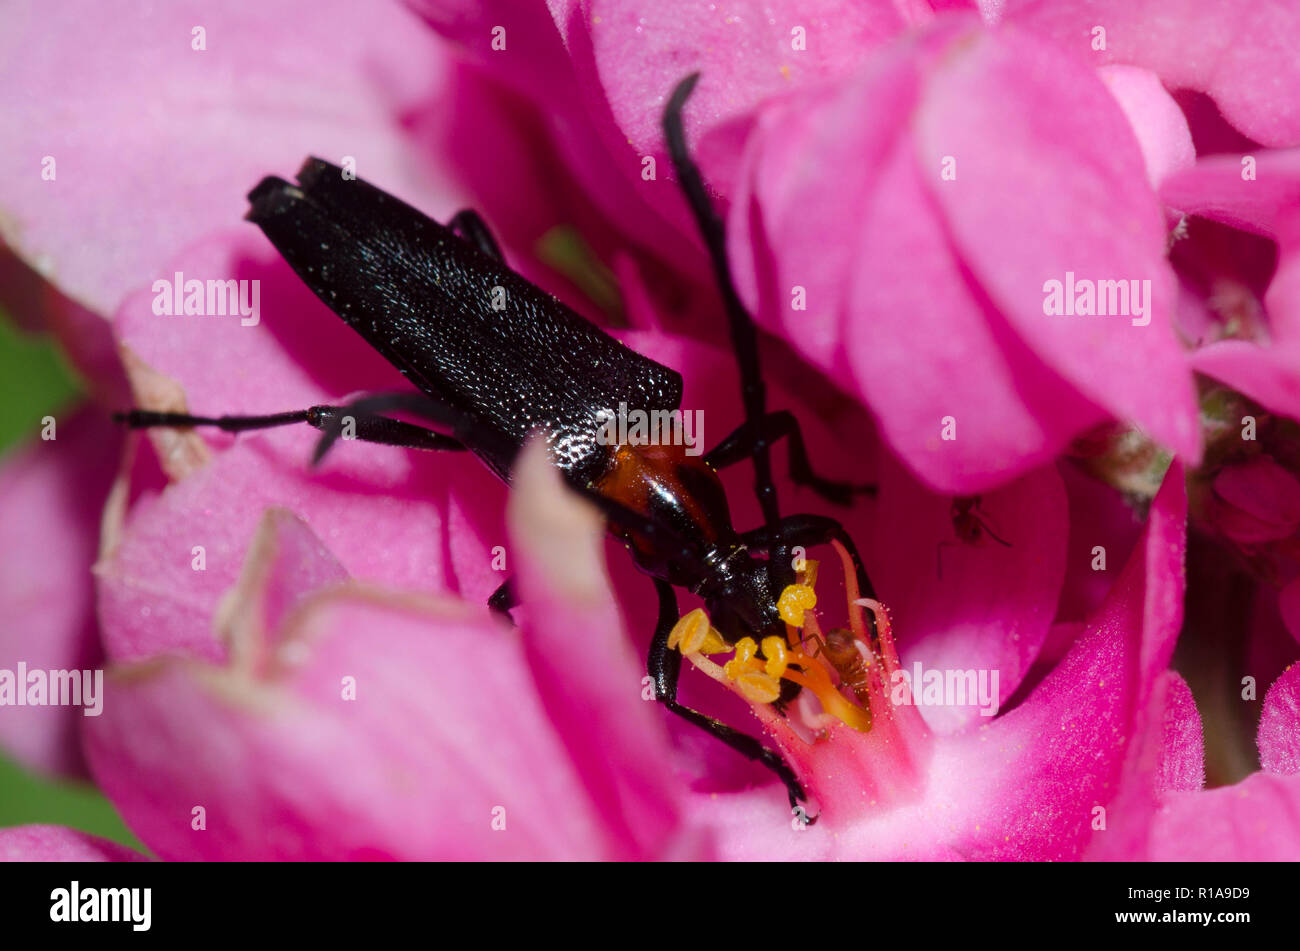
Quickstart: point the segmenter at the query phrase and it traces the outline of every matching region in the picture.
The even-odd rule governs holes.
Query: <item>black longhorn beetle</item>
[[[797,420],[789,411],[768,412],[759,363],[757,332],[733,287],[726,255],[724,230],[686,146],[680,115],[699,73],[680,81],[665,108],[662,124],[677,175],[707,248],[726,309],[742,382],[745,422],[705,456],[687,456],[681,446],[610,446],[597,439],[601,412],[621,402],[648,412],[680,408],[681,375],[629,349],[509,268],[488,229],[475,211],[461,210],[446,227],[360,179],[345,179],[340,168],[313,157],[304,162],[295,183],[267,176],[250,193],[248,219],[257,224],[309,288],[417,387],[419,392],[373,395],[344,406],[321,406],[269,415],[209,417],[134,409],[116,416],[131,428],[211,426],[236,432],[305,422],[323,431],[313,463],[341,436],[344,418],[351,420],[357,440],[427,450],[470,450],[507,483],[515,455],[533,430],[545,433],[555,463],[570,486],[597,506],[658,589],[658,619],[647,663],[657,699],[674,712],[777,774],[785,786],[793,809],[806,796],[791,767],[757,739],[676,702],[682,655],[667,643],[679,615],[674,587],[684,587],[702,598],[711,621],[727,642],[787,633],[776,602],[795,575],[788,550],[837,540],[850,552],[862,595],[875,598],[861,560],[847,532],[836,520],[818,515],[780,516],[769,452],[772,441],[788,439],[791,479],[842,505],[869,488],[821,479],[811,469]],[[743,534],[733,527],[717,470],[751,457],[764,525]],[[489,600],[490,608],[506,614],[516,602],[508,579]],[[414,416],[450,431],[446,434],[390,417],[389,412]],[[510,305],[494,311],[489,300],[489,288],[504,287]],[[787,680],[777,703],[781,710],[800,688]]]

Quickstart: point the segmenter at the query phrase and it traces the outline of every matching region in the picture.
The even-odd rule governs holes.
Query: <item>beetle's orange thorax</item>
[[[724,491],[716,472],[699,456],[688,455],[682,445],[625,445],[614,449],[608,467],[593,487],[604,496],[693,538],[712,543],[732,531]],[[616,532],[640,549],[646,541],[624,532]]]

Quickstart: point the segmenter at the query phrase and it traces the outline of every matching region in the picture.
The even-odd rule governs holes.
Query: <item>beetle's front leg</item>
[[[758,426],[745,422],[703,457],[714,469],[721,469],[753,456],[761,445],[769,445],[783,438],[787,439],[790,477],[796,484],[808,487],[826,500],[839,505],[849,505],[854,495],[876,495],[876,486],[867,484],[858,484],[823,478],[813,470],[797,418],[788,409],[767,414]]]
[[[678,651],[668,646],[669,636],[678,619],[678,605],[673,587],[661,579],[654,579],[659,601],[658,621],[649,652],[647,671],[653,682],[656,699],[675,714],[709,733],[749,759],[759,762],[777,775],[785,786],[792,809],[796,809],[808,797],[794,772],[779,754],[765,747],[756,739],[719,721],[680,704],[676,700],[682,657]],[[811,825],[817,817],[808,817],[807,824]]]
[[[839,522],[830,517],[811,514],[795,514],[782,519],[779,528],[782,543],[787,549],[796,546],[805,548],[837,541],[847,550],[854,566],[860,597],[878,600],[856,546],[849,534]],[[770,547],[769,534],[765,526],[742,534],[741,539],[746,546],[760,550],[766,550]],[[875,616],[873,612],[867,612],[873,642],[877,637]]]

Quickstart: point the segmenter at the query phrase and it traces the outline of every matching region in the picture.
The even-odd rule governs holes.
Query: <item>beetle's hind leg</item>
[[[746,757],[760,763],[776,774],[785,786],[791,807],[811,825],[817,817],[807,817],[800,804],[807,799],[805,791],[791,768],[778,753],[763,746],[757,739],[677,702],[677,693],[682,657],[678,651],[668,647],[669,636],[678,618],[678,605],[673,587],[661,579],[654,579],[659,600],[659,613],[655,633],[650,647],[647,669],[654,685],[656,699],[672,712],[712,735]]]
[[[771,444],[783,438],[787,439],[789,456],[789,472],[791,480],[799,485],[806,486],[826,500],[839,505],[848,506],[855,495],[875,496],[876,486],[823,478],[815,472],[811,464],[798,420],[790,411],[783,410],[767,414],[758,427],[745,422],[703,457],[715,469],[725,468],[753,455],[760,440]]]

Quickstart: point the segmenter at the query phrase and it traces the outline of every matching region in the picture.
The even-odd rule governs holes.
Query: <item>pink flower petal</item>
[[[1300,148],[1279,150],[1260,150],[1250,155],[1253,167],[1249,172],[1243,155],[1211,156],[1200,160],[1192,167],[1176,172],[1160,185],[1160,196],[1166,204],[1186,214],[1197,214],[1250,232],[1272,237],[1278,235],[1282,218],[1300,208]]]
[[[1078,432],[1099,421],[1104,413],[1039,361],[970,279],[944,234],[942,223],[921,211],[928,201],[920,175],[901,148],[876,178],[881,192],[874,205],[878,218],[862,238],[861,259],[865,266],[856,272],[846,329],[850,363],[866,401],[875,410],[883,435],[918,475],[941,491],[965,494],[980,492],[1048,461]]]
[[[8,5],[0,29],[8,50],[0,83],[11,106],[0,117],[0,139],[8,144],[0,158],[0,205],[6,241],[67,294],[102,314],[112,313],[128,292],[166,274],[161,269],[177,250],[215,228],[237,222],[245,210],[243,196],[265,173],[292,171],[309,151],[333,158],[356,156],[359,173],[406,197],[420,194],[422,180],[409,165],[398,116],[418,96],[426,96],[444,60],[433,41],[398,4],[382,3],[367,11],[365,30],[351,29],[349,4],[294,1],[287,4],[222,7],[182,2],[147,11],[128,3],[104,3],[83,11]],[[56,179],[41,179],[43,156],[56,159]],[[193,50],[195,26],[204,27],[206,49]]]
[[[923,479],[941,490],[969,495],[1050,460],[1074,436],[1110,413],[1137,421],[1156,438],[1193,458],[1199,450],[1196,409],[1185,358],[1169,324],[1174,280],[1164,256],[1164,216],[1144,177],[1142,153],[1118,105],[1089,69],[1067,68],[1015,32],[971,33],[962,19],[949,19],[919,39],[889,46],[835,91],[768,110],[751,144],[742,191],[729,216],[733,264],[742,294],[764,323],[780,329],[805,356],[844,386],[852,384],[876,414],[885,437]],[[1150,280],[1144,317],[1050,317],[1043,314],[1046,281],[1067,281],[1067,271],[1087,280]],[[847,186],[834,170],[847,165],[860,169]],[[956,161],[956,180],[940,180],[946,158]],[[940,438],[948,416],[956,420],[957,438]],[[880,119],[866,125],[852,120],[866,111]]]
[[[782,331],[795,348],[838,379],[846,376],[841,327],[847,285],[845,279],[860,261],[871,262],[858,253],[859,237],[844,210],[865,207],[880,168],[917,96],[918,72],[903,54],[887,50],[867,60],[869,66],[848,78],[836,92],[765,110],[747,150],[746,164],[728,220],[729,256],[738,291],[761,322]],[[875,105],[878,121],[850,124],[849,119],[860,115],[868,103]],[[862,173],[833,180],[835,169],[857,165]],[[806,291],[805,309],[795,310],[796,287]],[[837,235],[829,240],[828,227]]]
[[[1213,481],[1214,503],[1210,513],[1216,526],[1236,541],[1246,545],[1281,540],[1293,534],[1300,526],[1300,480],[1268,456],[1260,455],[1241,463],[1225,466]]]
[[[659,119],[668,93],[688,74],[699,70],[702,79],[690,103],[691,138],[702,142],[729,125],[748,123],[763,101],[816,85],[851,72],[866,51],[903,31],[909,24],[900,6],[882,1],[847,5],[833,0],[816,0],[788,10],[755,4],[707,5],[690,2],[625,2],[621,0],[595,0],[585,18],[595,69],[617,126],[641,155],[655,155],[660,168],[670,168]],[[713,174],[712,184],[726,193],[728,182]],[[576,41],[572,28],[567,38],[571,49]]]
[[[1191,354],[1191,365],[1197,370],[1222,382],[1274,412],[1292,419],[1300,418],[1300,346],[1266,349],[1254,343],[1238,340],[1226,340],[1211,344]]]
[[[1165,797],[1152,827],[1150,852],[1146,857],[1155,861],[1293,861],[1300,848],[1300,778],[1257,772],[1237,784],[1199,792],[1172,792]]]
[[[1169,661],[1182,622],[1183,576],[1187,507],[1182,465],[1172,465],[1152,506],[1140,546],[1128,562],[1098,615],[1089,620],[1088,630],[1052,674],[1017,708],[992,723],[979,741],[966,748],[973,755],[995,756],[991,768],[997,779],[994,800],[1001,825],[1011,837],[999,843],[996,833],[984,839],[981,856],[1064,857],[1091,840],[1096,806],[1109,804],[1122,768],[1126,739],[1133,734],[1158,678]]]
[[[20,661],[31,670],[86,670],[99,666],[102,656],[89,573],[97,551],[101,513],[118,464],[122,437],[104,416],[91,410],[56,414],[53,441],[36,441],[8,455],[0,472],[0,613],[6,620],[0,628],[0,668],[14,670]],[[84,713],[80,707],[40,706],[0,707],[0,740],[8,752],[31,767],[51,772],[84,773],[78,730]]]
[[[706,263],[695,244],[682,236],[695,235],[685,205],[665,166],[651,182],[642,179],[641,157],[616,124],[597,78],[583,9],[576,5],[519,4],[508,0],[468,3],[463,0],[415,0],[410,4],[437,31],[456,44],[469,66],[456,74],[456,91],[464,94],[445,119],[426,120],[426,129],[438,143],[434,152],[451,156],[462,178],[492,207],[511,212],[520,200],[514,189],[503,191],[501,182],[513,179],[501,172],[503,162],[512,162],[509,142],[521,138],[520,132],[534,133],[534,141],[525,145],[532,152],[544,152],[542,165],[554,152],[563,168],[540,175],[537,184],[562,197],[539,202],[564,223],[580,224],[588,234],[613,225],[620,229],[625,243],[652,250],[680,270],[701,279],[707,276]],[[486,139],[507,143],[489,164],[474,143]],[[601,211],[605,220],[601,223],[588,213],[588,203]],[[537,176],[538,155],[533,155],[527,176]],[[446,109],[443,98],[432,98],[429,109]],[[536,206],[538,199],[526,199],[526,206]],[[576,180],[576,187],[567,180],[566,171]],[[659,93],[668,96],[671,85]]]
[[[1265,696],[1257,738],[1262,768],[1267,772],[1286,775],[1300,774],[1300,663],[1291,666],[1269,689]]]
[[[213,619],[225,647],[231,652],[232,663],[260,670],[269,662],[267,655],[276,645],[276,636],[296,611],[319,592],[346,584],[351,579],[332,553],[324,546],[306,523],[286,509],[268,508],[263,514],[248,549],[236,585],[224,594]]]
[[[1258,152],[1250,157],[1255,161],[1253,177],[1246,177],[1241,155],[1206,157],[1192,168],[1171,176],[1161,187],[1162,199],[1184,213],[1201,215],[1236,228],[1276,239],[1279,244],[1278,267],[1264,296],[1269,341],[1257,343],[1228,339],[1202,348],[1191,356],[1194,368],[1229,385],[1273,411],[1294,418],[1300,417],[1300,149]]]
[[[1057,465],[1067,492],[1069,504],[1068,520],[1070,537],[1067,546],[1067,567],[1057,614],[1060,620],[1081,621],[1099,608],[1133,549],[1141,533],[1142,519],[1138,511],[1120,491],[1088,473],[1075,463],[1064,461]]]
[[[0,862],[92,862],[142,861],[148,858],[136,851],[103,838],[65,827],[46,825],[26,825],[0,829]]]
[[[114,670],[102,718],[87,729],[87,747],[97,779],[134,830],[164,859],[331,859],[604,858],[644,856],[632,833],[676,853],[697,849],[696,841],[670,837],[672,812],[644,798],[636,818],[661,817],[658,833],[600,822],[613,812],[592,799],[606,789],[568,760],[579,721],[570,719],[558,734],[537,692],[521,638],[477,607],[347,585],[319,592],[300,604],[274,632],[260,623],[302,585],[300,561],[321,562],[321,543],[302,536],[302,523],[269,515],[225,616],[235,618],[234,649],[226,665],[169,657]],[[601,677],[582,681],[565,701],[554,683],[550,699],[599,717],[601,700],[583,693],[593,687],[619,708],[619,719],[584,723],[589,738],[638,716],[639,682],[628,683],[626,696],[604,669]],[[553,669],[544,657],[534,656],[531,667]],[[206,828],[196,828],[195,809],[202,806]],[[572,652],[571,636],[555,647]]]
[[[87,747],[97,779],[134,831],[164,859],[293,859],[549,857],[590,855],[598,836],[560,745],[530,690],[527,672],[516,648],[481,612],[429,612],[349,594],[326,600],[304,615],[286,642],[312,641],[301,667],[270,681],[250,680],[234,671],[190,661],[164,661],[139,671],[126,670],[110,687],[104,715],[88,730]],[[341,700],[344,677],[356,677],[357,701]],[[206,808],[207,830],[191,828],[193,808]],[[506,831],[493,832],[493,808],[505,808]]]
[[[1201,721],[1191,690],[1179,674],[1171,670],[1161,675],[1167,682],[1162,730],[1161,761],[1156,786],[1157,791],[1180,790],[1199,790],[1204,786],[1205,776],[1203,731]]]
[[[362,483],[323,471],[311,472],[300,462],[283,462],[270,452],[263,436],[245,437],[181,483],[170,486],[159,497],[143,499],[131,513],[122,542],[97,565],[100,613],[108,655],[118,660],[136,659],[162,650],[185,649],[214,660],[224,654],[210,623],[222,594],[235,583],[247,545],[266,507],[289,508],[309,523],[337,555],[350,576],[411,590],[446,590],[452,583],[445,518],[438,503],[429,500],[429,480]],[[432,473],[439,466],[478,465],[472,458],[448,462],[428,455],[411,462],[417,472]],[[341,455],[357,450],[398,455],[398,451],[343,442],[333,451]]]
[[[1195,151],[1188,122],[1178,105],[1161,84],[1157,76],[1149,71],[1132,66],[1117,65],[1099,68],[1098,75],[1121,106],[1140,145],[1151,186],[1155,188],[1172,173],[1189,167],[1195,162]]]
[[[204,415],[273,413],[333,402],[359,391],[382,392],[410,389],[398,372],[345,323],[316,298],[257,230],[248,224],[222,229],[169,261],[160,277],[169,287],[157,294],[149,287],[129,296],[114,318],[117,337],[136,359],[127,364],[139,402],[146,396],[138,363],[182,385],[185,403],[192,411]],[[257,281],[261,315],[256,325],[244,326],[242,317],[156,314],[154,304],[159,294],[171,301],[171,287],[178,272],[186,279]],[[329,461],[353,473],[371,475],[400,471],[408,454],[368,446],[366,453],[336,452]],[[305,425],[268,433],[272,446],[283,447],[285,456],[301,463],[309,459],[320,433]],[[203,430],[203,437],[216,446],[229,446],[233,437],[214,430]]]
[[[1128,738],[1141,735],[1143,711],[1171,655],[1181,625],[1184,575],[1186,500],[1182,467],[1173,465],[1152,505],[1142,543],[1122,572],[1104,606],[1060,665],[1024,702],[968,741],[967,754],[989,760],[983,770],[995,777],[993,784],[979,783],[996,813],[977,853],[981,857],[1065,857],[1075,855],[1094,838],[1095,807],[1109,805],[1120,779]],[[1163,701],[1157,707],[1163,724]],[[973,760],[966,768],[979,770]]]
[[[885,465],[880,486],[875,584],[886,598],[899,639],[899,655],[905,670],[919,662],[925,670],[982,670],[999,672],[999,706],[1015,692],[1044,642],[1055,613],[1065,566],[1067,528],[1065,492],[1054,467],[1041,468],[993,493],[983,495],[969,517],[980,521],[972,527],[981,533],[974,541],[956,533],[965,525],[954,524],[953,500],[927,491],[894,465]],[[976,704],[960,707],[921,707],[928,726],[940,732],[951,732],[989,721]],[[1010,544],[1006,547],[989,535],[990,531]]]
[[[1140,546],[1124,569],[1105,604],[1060,665],[1024,702],[984,727],[935,740],[931,754],[918,764],[924,782],[918,798],[902,804],[864,803],[863,815],[827,837],[822,824],[803,832],[765,826],[761,810],[772,806],[757,793],[698,799],[694,808],[718,828],[720,854],[725,858],[974,859],[1065,859],[1078,857],[1095,835],[1091,830],[1096,808],[1110,803],[1123,767],[1126,743],[1169,658],[1181,623],[1186,506],[1182,468],[1175,462],[1153,504]]]
[[[676,801],[684,794],[684,784],[674,775],[661,711],[647,694],[646,673],[625,634],[604,567],[604,523],[597,513],[562,485],[544,444],[536,441],[526,447],[517,464],[509,517],[520,567],[516,581],[526,617],[523,634],[526,654],[544,705],[595,800],[603,822],[647,854],[659,853],[679,820]]]
[[[1100,411],[1073,394],[1054,374],[1042,371],[963,275],[939,223],[926,212],[929,201],[904,140],[894,138],[915,94],[914,67],[896,57],[852,82],[841,95],[821,106],[769,113],[754,149],[753,196],[734,205],[730,229],[737,280],[764,322],[781,327],[798,350],[844,386],[852,382],[875,412],[884,437],[927,483],[950,492],[978,491],[1059,451],[1072,431],[1100,419]],[[847,186],[832,175],[841,162],[864,168]],[[878,108],[881,122],[850,125],[845,117]],[[956,416],[959,438],[941,442],[940,433],[946,416]],[[791,307],[797,288],[806,293],[807,311]],[[827,238],[828,221],[849,231],[838,238]],[[754,260],[735,250],[750,243],[758,249]],[[983,410],[976,414],[959,411],[976,404]]]
[[[1135,420],[1155,439],[1191,460],[1199,459],[1199,425],[1190,372],[1171,325],[1175,285],[1166,257],[1163,213],[1146,180],[1141,151],[1123,114],[1092,71],[1055,56],[1017,32],[1005,29],[961,44],[931,78],[917,116],[917,158],[928,171],[927,184],[966,263],[1029,347],[1086,395],[1121,418]],[[1144,316],[1077,317],[1045,315],[1046,281],[1067,282],[1068,272],[1083,280],[1143,281],[1146,288]],[[956,180],[940,182],[938,172],[942,156],[956,158]]]
[[[1091,861],[1131,860],[1142,856],[1148,847],[1152,817],[1158,808],[1165,779],[1165,768],[1171,765],[1168,744],[1171,732],[1176,736],[1173,760],[1179,760],[1179,748],[1186,747],[1177,725],[1170,726],[1171,717],[1179,724],[1180,693],[1176,673],[1165,671],[1154,679],[1145,698],[1137,698],[1125,738],[1126,746],[1118,776],[1111,784],[1117,788],[1107,803],[1093,806],[1093,834],[1082,856]]]
[[[1250,16],[1244,18],[1236,8],[1210,0],[1081,0],[1068,3],[1045,3],[1032,0],[1006,0],[1003,21],[1026,27],[1057,42],[1077,59],[1100,66],[1112,63],[1130,63],[1154,71],[1169,89],[1189,87],[1210,94],[1235,127],[1266,145],[1300,144],[1300,74],[1290,41],[1300,30],[1300,12],[1286,0],[1263,0],[1252,7]],[[1098,24],[1105,28],[1105,50],[1093,50]]]

